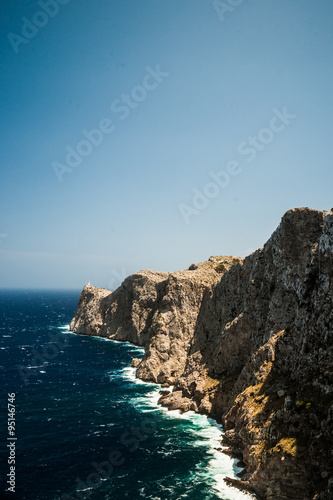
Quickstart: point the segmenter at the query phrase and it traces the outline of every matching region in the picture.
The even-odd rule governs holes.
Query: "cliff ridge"
[[[224,424],[225,442],[235,454],[241,453],[246,467],[241,479],[229,481],[255,492],[259,498],[272,500],[301,499],[333,499],[333,363],[332,358],[333,290],[333,213],[306,208],[290,209],[265,245],[244,259],[231,256],[210,257],[208,261],[192,265],[185,271],[163,273],[147,270],[129,276],[115,292],[89,286],[84,287],[71,328],[74,333],[103,336],[118,340],[126,340],[145,347],[145,355],[141,361],[135,361],[137,376],[145,380],[173,386],[173,392],[162,395],[160,402],[171,409],[192,410],[210,415]]]

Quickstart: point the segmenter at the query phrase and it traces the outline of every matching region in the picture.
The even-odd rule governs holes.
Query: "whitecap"
[[[79,488],[81,489],[77,488],[76,490],[77,492],[81,492],[91,490],[94,488],[92,487],[89,487],[85,488]]]
[[[30,366],[24,367],[27,369],[31,369],[40,368],[45,366],[45,364],[49,364],[49,362],[44,362],[44,364],[42,365],[34,366]]]
[[[221,446],[221,441],[223,433],[222,425],[205,415],[201,415],[191,411],[182,413],[178,410],[171,410],[158,404],[160,393],[161,385],[141,380],[136,377],[136,368],[132,367],[127,367],[115,372],[109,372],[109,376],[120,376],[124,379],[136,384],[145,385],[152,389],[147,395],[134,397],[134,403],[142,412],[153,411],[163,411],[165,415],[170,418],[174,418],[186,420],[194,426],[193,432],[196,438],[195,446],[205,446],[207,449],[207,459],[202,464],[198,464],[197,473],[201,480],[210,484],[216,495],[223,500],[247,500],[255,498],[252,494],[244,492],[226,484],[224,477],[236,478],[236,474],[243,469],[236,466],[236,460],[225,454],[221,450],[226,447]],[[128,344],[131,346],[131,350],[140,350],[144,352],[144,348],[133,344],[103,337],[95,337],[101,340],[107,340],[115,343]],[[140,496],[144,496],[144,488],[140,492]]]
[[[191,411],[182,413],[178,410],[171,410],[158,404],[161,385],[143,381],[135,377],[136,369],[132,367],[128,367],[121,370],[123,377],[137,384],[144,384],[153,389],[149,393],[135,398],[135,406],[140,408],[140,412],[155,411],[163,411],[164,414],[171,419],[175,418],[185,420],[194,427],[193,432],[196,438],[193,445],[197,447],[207,447],[207,458],[208,466],[205,460],[202,466],[198,466],[197,473],[204,481],[212,485],[215,494],[220,498],[224,500],[247,500],[255,498],[252,494],[241,491],[231,486],[227,485],[224,479],[227,476],[231,478],[237,478],[236,476],[242,469],[235,465],[236,460],[227,455],[222,452],[224,448],[221,443],[223,432],[222,425],[211,418]]]

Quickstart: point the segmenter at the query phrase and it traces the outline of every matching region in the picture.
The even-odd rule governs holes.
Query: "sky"
[[[0,288],[81,289],[87,282],[114,290],[126,276],[144,268],[174,272],[218,254],[244,256],[264,245],[288,209],[305,206],[324,211],[332,208],[333,66],[332,0],[140,0],[36,0],[2,0],[0,7],[1,108],[0,121],[1,144],[0,280]]]

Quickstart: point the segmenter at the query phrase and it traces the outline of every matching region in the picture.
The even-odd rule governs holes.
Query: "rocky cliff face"
[[[71,328],[73,332],[130,341],[146,347],[144,358],[137,366],[137,376],[142,379],[175,386],[172,392],[161,397],[161,403],[171,408],[189,409],[208,414],[223,422],[226,432],[225,441],[235,453],[241,452],[246,468],[239,485],[255,491],[260,499],[333,499],[333,341],[333,213],[302,208],[288,211],[266,245],[243,260],[235,257],[212,257],[206,262],[191,266],[187,271],[171,273],[142,271],[127,278],[115,292],[88,286],[84,288]]]

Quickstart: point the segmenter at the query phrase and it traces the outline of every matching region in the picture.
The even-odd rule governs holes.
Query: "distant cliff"
[[[301,208],[288,211],[265,246],[244,259],[233,257],[212,257],[206,262],[191,265],[188,270],[171,273],[143,271],[128,277],[114,293],[87,285],[83,290],[76,314],[70,326],[74,333],[104,336],[145,346],[145,354],[137,369],[137,376],[145,380],[174,386],[173,392],[161,397],[161,403],[171,408],[190,409],[210,415],[223,423],[226,432],[225,441],[233,452],[242,454],[246,469],[238,485],[254,491],[259,497],[271,500],[300,499],[333,499],[333,213]]]

